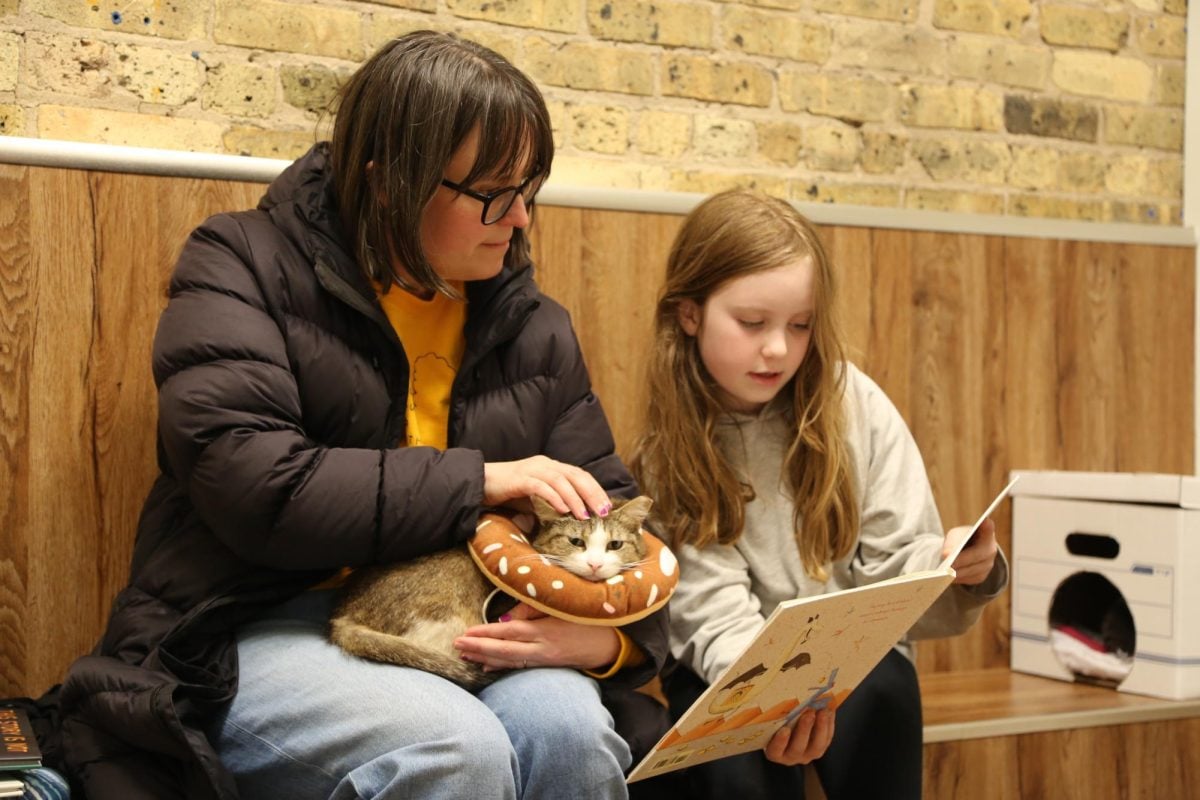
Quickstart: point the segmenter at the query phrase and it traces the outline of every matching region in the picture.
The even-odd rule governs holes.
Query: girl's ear
[[[690,299],[684,299],[679,304],[677,308],[677,313],[679,324],[688,336],[696,336],[699,329],[701,318],[701,308],[696,302]]]

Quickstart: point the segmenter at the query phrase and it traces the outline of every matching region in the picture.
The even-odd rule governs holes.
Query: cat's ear
[[[533,510],[540,522],[547,522],[561,518],[563,516],[549,504],[546,500],[541,497],[536,495],[531,495],[531,501]]]
[[[616,509],[615,513],[619,513],[623,516],[633,521],[638,525],[641,526],[648,515],[653,502],[650,497],[643,495],[628,501]]]

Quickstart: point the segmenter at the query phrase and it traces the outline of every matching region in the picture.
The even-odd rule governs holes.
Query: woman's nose
[[[523,228],[528,226],[530,222],[530,216],[524,200],[522,196],[518,195],[501,220],[505,223],[517,228]]]

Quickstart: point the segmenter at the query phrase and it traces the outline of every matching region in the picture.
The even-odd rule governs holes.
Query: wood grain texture
[[[631,451],[644,413],[645,394],[642,389],[647,374],[655,306],[665,270],[665,258],[682,219],[676,215],[600,212],[550,207],[538,209],[539,218],[532,236],[539,286],[569,310],[593,379],[595,390],[611,422],[619,453],[627,456]]]
[[[972,800],[1014,800],[1037,795],[1024,795],[1020,791],[1019,737],[1002,737],[995,739],[981,739],[925,744],[924,749],[923,780],[923,799],[928,800],[957,800],[968,797]]]
[[[1197,765],[1195,753],[1200,752],[1200,719],[1194,712],[1196,702],[1183,703],[1015,673],[1004,668],[928,674],[921,677],[927,739],[924,749],[924,796],[932,800],[952,800],[962,797],[1001,800],[1012,798],[1064,798],[1086,800],[1101,798],[1185,798],[1195,796]],[[1039,723],[1058,714],[1075,718],[1107,714],[1111,717],[1128,712],[1133,721],[1122,724],[1081,723],[1076,727],[967,739],[930,741],[930,728],[997,719]],[[1181,705],[1190,710],[1191,716],[1178,716]],[[1136,721],[1139,715],[1146,718],[1162,715],[1153,721]]]
[[[30,538],[26,538],[28,561],[25,629],[27,661],[24,667],[28,679],[47,686],[64,664],[91,647],[103,613],[95,564],[105,544],[100,527],[94,448],[95,407],[92,381],[97,321],[95,211],[86,173],[68,170],[31,170],[29,202],[31,303],[34,310],[28,380],[30,394],[28,428],[29,465],[28,496]]]
[[[1091,685],[1063,681],[1011,671],[1005,667],[926,673],[920,676],[925,727],[944,726],[998,719],[1015,719],[1095,712],[1124,712],[1131,719],[1148,718],[1157,715],[1165,718],[1181,707],[1195,708],[1196,702],[1177,701],[1116,691]]]
[[[1191,473],[1194,269],[1192,248],[1097,244],[826,226],[822,231],[841,280],[841,308],[853,359],[884,388],[908,422],[923,453],[946,526],[971,521],[1012,469],[1110,469]],[[264,187],[255,184],[0,166],[0,636],[0,695],[38,693],[60,679],[69,661],[91,648],[124,579],[141,500],[156,471],[153,438],[155,403],[148,354],[171,265],[191,228],[212,212],[254,207]],[[628,455],[640,423],[652,317],[667,252],[682,219],[678,216],[540,206],[532,235],[540,285],[571,312],[600,399],[612,420],[619,452]],[[978,625],[965,636],[919,647],[921,674],[1008,664],[1008,596],[989,605]],[[997,515],[1002,547],[1010,543],[1007,505]]]
[[[1200,718],[1161,722],[1050,732],[1019,737],[1020,797],[1049,797],[1088,800],[1095,798],[1186,798],[1195,796],[1198,774],[1195,754],[1200,743]]]
[[[263,191],[260,185],[0,166],[0,369],[4,379],[0,387],[0,567],[0,695],[37,694],[61,679],[69,663],[95,646],[113,598],[125,582],[138,513],[156,470],[154,443],[155,396],[150,370],[150,347],[171,266],[188,232],[211,212],[253,206]]]
[[[29,657],[28,602],[29,592],[29,539],[32,534],[29,503],[30,453],[29,445],[31,350],[35,320],[35,289],[30,261],[29,190],[29,170],[23,167],[0,165],[0,352],[0,694],[25,685],[25,666]]]
[[[1047,732],[1017,736],[932,743],[924,746],[924,797],[928,800],[956,800],[965,796],[977,800],[1014,800],[1018,798],[1059,798],[1063,800],[1183,799],[1196,797],[1197,764],[1195,754],[1200,743],[1200,718]]]

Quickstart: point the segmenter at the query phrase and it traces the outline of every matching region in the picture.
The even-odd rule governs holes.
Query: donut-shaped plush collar
[[[671,550],[657,537],[643,529],[642,534],[647,547],[647,555],[637,566],[600,581],[590,581],[552,563],[534,548],[525,534],[509,517],[499,513],[488,512],[481,515],[474,537],[470,540],[468,551],[485,576],[499,589],[515,599],[552,616],[584,624],[611,626],[625,625],[647,616],[666,604],[678,581],[677,561]]]

